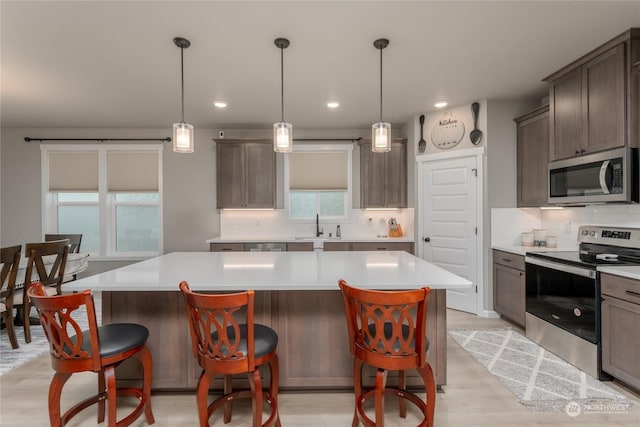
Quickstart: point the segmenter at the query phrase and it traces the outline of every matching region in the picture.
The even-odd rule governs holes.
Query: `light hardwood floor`
[[[582,414],[574,418],[562,413],[530,412],[499,382],[449,337],[448,342],[448,385],[444,387],[444,393],[437,394],[435,426],[439,427],[502,426],[632,426],[640,426],[640,405],[622,413],[596,413]],[[0,426],[7,427],[48,426],[47,397],[48,387],[52,374],[49,358],[46,354],[0,377],[1,398],[0,405]],[[283,426],[317,427],[326,426],[350,426],[353,413],[353,395],[346,392],[301,393],[280,393],[280,413]],[[151,398],[157,426],[198,426],[194,394],[157,394]],[[73,376],[65,389],[63,405],[79,401],[97,388],[95,374],[78,374]],[[448,328],[486,328],[512,326],[500,320],[481,318],[450,310],[448,314]],[[387,426],[416,426],[418,418],[415,412],[410,411],[406,420],[397,418],[393,399],[388,398]],[[231,425],[244,426],[250,425],[249,405],[236,403]],[[96,426],[95,411],[92,407],[76,417],[68,426]],[[610,386],[639,403],[640,397],[612,381]],[[134,423],[136,427],[147,425],[143,418]],[[222,425],[222,420],[216,416],[213,425]]]

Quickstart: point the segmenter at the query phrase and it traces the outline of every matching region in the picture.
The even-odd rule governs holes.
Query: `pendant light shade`
[[[380,51],[380,122],[372,124],[372,152],[387,152],[391,150],[391,127],[390,123],[384,122],[382,114],[382,50],[387,47],[389,43],[389,39],[378,39],[373,43],[374,47]]]
[[[172,40],[176,46],[180,48],[181,54],[181,122],[173,124],[173,151],[180,153],[193,153],[194,149],[194,129],[192,125],[185,123],[184,118],[184,76],[183,55],[183,51],[190,46],[189,40],[181,37],[177,37]]]
[[[284,153],[293,151],[292,124],[288,123],[284,121],[284,88],[283,53],[284,49],[288,47],[290,43],[288,39],[284,38],[277,38],[274,42],[281,52],[281,121],[273,124],[274,136],[274,151]]]

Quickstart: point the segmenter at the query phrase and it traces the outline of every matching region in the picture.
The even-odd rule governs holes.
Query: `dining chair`
[[[15,349],[19,347],[15,331],[13,319],[13,309],[14,295],[16,280],[21,254],[21,245],[16,246],[0,248],[0,312],[8,334],[12,348]]]
[[[346,313],[350,350],[354,357],[353,367],[355,398],[355,407],[352,427],[357,427],[361,421],[365,426],[384,426],[384,395],[396,395],[399,399],[399,413],[402,418],[406,417],[406,400],[418,406],[424,417],[419,426],[432,427],[434,422],[436,387],[432,369],[426,359],[428,347],[428,340],[426,336],[426,322],[430,288],[426,287],[416,290],[388,291],[377,291],[361,289],[351,286],[344,280],[340,280],[339,285],[342,292]],[[416,369],[425,385],[426,401],[406,389],[405,370]],[[362,373],[364,364],[377,368],[375,385],[372,389],[363,387]],[[388,370],[398,371],[398,387],[393,387],[386,384]],[[375,420],[371,419],[365,412],[364,405],[370,398],[374,398]]]
[[[65,425],[76,415],[86,408],[96,403],[98,404],[98,424],[105,421],[105,399],[108,427],[129,426],[144,413],[148,424],[155,422],[151,406],[152,357],[145,344],[150,332],[145,326],[132,323],[115,323],[98,326],[96,318],[93,296],[89,290],[73,294],[61,295],[49,295],[47,287],[37,281],[28,287],[28,296],[37,310],[49,345],[52,367],[55,373],[50,385],[48,401],[50,423],[52,427],[60,427]],[[83,400],[62,413],[60,401],[64,385],[74,373],[93,372],[98,373],[98,393]],[[115,368],[124,361],[134,357],[139,360],[143,369],[143,379],[140,387],[116,387]],[[134,397],[137,401],[136,407],[120,420],[116,422],[117,410],[116,399],[121,397]],[[87,328],[83,330],[81,322],[86,324]]]
[[[69,239],[49,242],[31,243],[25,244],[25,257],[27,257],[27,264],[23,283],[22,292],[15,293],[13,305],[18,309],[17,320],[24,326],[25,343],[31,343],[30,322],[29,316],[31,309],[31,305],[27,293],[29,286],[32,282],[38,281],[44,285],[48,295],[60,295],[69,249]]]
[[[203,294],[191,292],[187,282],[183,281],[178,285],[184,298],[190,329],[193,353],[202,369],[198,382],[196,394],[200,427],[208,427],[211,414],[224,405],[224,423],[231,422],[233,400],[239,398],[252,398],[252,426],[280,426],[277,401],[279,370],[278,357],[276,351],[278,336],[274,330],[264,325],[254,323],[254,290],[230,294]],[[208,405],[208,394],[211,383],[217,374],[224,375],[224,394]],[[251,390],[232,391],[232,374],[247,373]],[[262,391],[262,380],[258,367],[268,363],[270,378],[269,391]],[[262,424],[262,403],[264,399],[270,405],[271,411],[266,421]]]
[[[80,249],[82,240],[82,234],[45,234],[45,242],[69,239],[69,253],[80,253]],[[77,274],[73,274],[63,279],[63,283],[77,279]]]
[[[45,234],[44,238],[45,242],[61,240],[69,240],[69,253],[79,253],[83,234]]]

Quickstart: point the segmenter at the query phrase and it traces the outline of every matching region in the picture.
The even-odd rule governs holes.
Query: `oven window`
[[[597,325],[599,316],[599,308],[596,304],[598,292],[596,280],[563,271],[526,263],[526,311],[535,316],[595,344],[598,343]]]

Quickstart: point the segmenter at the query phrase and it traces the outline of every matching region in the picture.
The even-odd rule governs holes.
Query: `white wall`
[[[24,142],[24,137],[61,138],[163,138],[171,136],[171,129],[149,129],[145,130],[121,129],[2,129],[2,151],[1,186],[2,200],[1,245],[22,244],[29,241],[39,241],[43,238],[41,206],[40,142]],[[211,130],[196,130],[196,152],[192,154],[174,154],[170,144],[165,144],[163,156],[164,214],[164,252],[189,250],[194,251],[207,250],[206,239],[219,233],[219,218],[215,203],[215,155],[214,144],[210,141]]]
[[[516,206],[516,126],[513,119],[535,108],[538,100],[479,100],[480,107],[478,117],[478,128],[483,133],[481,141],[476,145],[471,143],[469,135],[473,127],[471,104],[450,107],[437,112],[425,115],[424,138],[427,142],[425,154],[452,153],[477,147],[485,147],[485,152],[482,165],[484,170],[482,197],[483,210],[481,214],[482,220],[478,225],[480,242],[479,250],[482,260],[478,269],[478,285],[482,293],[479,300],[478,315],[492,315],[493,305],[492,272],[490,251],[491,239],[491,208]],[[431,134],[440,121],[451,117],[464,125],[465,132],[461,141],[451,148],[445,149],[437,147],[432,143]],[[420,133],[419,116],[413,119],[413,128],[416,136]],[[420,214],[416,211],[416,222],[413,228],[420,230],[419,222]],[[420,241],[422,236],[416,236],[416,241]]]
[[[43,238],[41,206],[40,142],[24,142],[24,137],[39,138],[163,138],[171,136],[171,129],[67,129],[5,128],[1,130],[0,160],[0,186],[2,202],[0,209],[0,245],[5,246],[33,241],[39,241]],[[170,144],[166,144],[163,155],[164,217],[164,253],[176,251],[208,251],[207,239],[220,235],[220,212],[216,207],[215,138],[221,129],[195,129],[195,152],[191,154],[179,154],[172,151]],[[370,129],[306,130],[294,129],[296,138],[370,138]],[[272,129],[244,130],[224,129],[226,139],[247,138],[272,138]],[[283,155],[277,155],[277,207],[283,207]],[[359,207],[359,151],[354,149],[354,207]],[[393,131],[393,138],[404,137],[405,129],[398,125]]]

